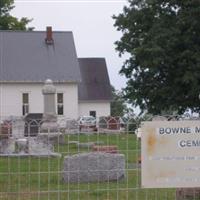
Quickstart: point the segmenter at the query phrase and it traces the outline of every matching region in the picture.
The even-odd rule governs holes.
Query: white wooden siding
[[[22,114],[22,93],[29,93],[29,106],[30,104],[29,111],[31,113],[43,113],[43,99],[42,90],[43,84],[35,83],[18,83],[20,84],[14,83],[9,83],[0,84],[0,115],[3,116],[21,116]],[[77,118],[78,116],[78,94],[77,90],[78,90],[77,84],[56,84],[57,92],[62,92],[64,95],[64,114],[66,117],[73,118]]]
[[[79,102],[79,116],[84,116],[84,115],[88,116],[90,111],[96,111],[96,116],[97,118],[101,116],[109,116],[110,114],[110,102]]]

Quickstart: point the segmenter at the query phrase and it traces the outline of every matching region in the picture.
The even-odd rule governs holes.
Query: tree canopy
[[[22,19],[17,19],[17,18],[10,15],[9,13],[14,7],[14,0],[0,0],[0,30],[30,30],[34,29],[31,27],[28,28],[27,26],[28,24],[31,20],[25,17],[21,18]]]
[[[200,88],[200,7],[200,1],[196,0],[129,0],[129,5],[124,7],[123,12],[117,16],[113,16],[117,30],[122,32],[123,34],[120,40],[116,42],[116,48],[120,56],[126,52],[131,56],[125,62],[120,71],[120,73],[126,76],[127,80],[127,85],[124,90],[126,98],[135,106],[139,106],[142,111],[146,110],[151,113],[158,114],[165,110],[176,110],[180,114],[189,109],[195,112],[200,112],[200,102],[199,98]]]
[[[120,117],[124,116],[124,115],[127,111],[127,105],[125,99],[123,97],[122,91],[117,90],[113,87],[115,86],[111,86],[112,94],[111,110],[111,116],[120,116]]]

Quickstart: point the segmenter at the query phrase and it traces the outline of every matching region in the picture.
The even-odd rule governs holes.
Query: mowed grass
[[[14,158],[8,157],[4,158],[0,157],[0,199],[5,200],[74,200],[78,199],[85,200],[150,200],[160,200],[167,199],[171,200],[175,199],[175,189],[141,189],[141,177],[140,179],[141,170],[135,165],[140,155],[140,144],[137,140],[134,134],[127,134],[116,134],[106,135],[102,134],[84,135],[66,135],[64,145],[55,145],[54,150],[62,154],[62,158],[40,158],[28,157],[24,158],[20,157]],[[87,142],[97,142],[99,141],[104,142],[104,145],[117,145],[120,153],[124,154],[126,159],[126,178],[123,180],[115,182],[106,182],[69,184],[62,181],[62,172],[64,156],[85,152],[90,152],[90,148],[79,148],[74,144],[67,144],[71,141],[79,141],[80,143]]]

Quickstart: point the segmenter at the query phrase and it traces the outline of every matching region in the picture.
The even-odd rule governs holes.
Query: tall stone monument
[[[44,108],[43,119],[43,123],[41,127],[41,132],[57,132],[58,130],[57,118],[56,113],[56,107],[55,100],[56,88],[53,84],[53,81],[49,79],[48,78],[45,82],[44,86],[42,90],[43,95],[44,99]]]
[[[56,92],[56,88],[53,84],[52,80],[48,79],[47,79],[42,90],[43,95],[44,99],[44,111],[43,116],[42,123],[39,134],[38,133],[37,139],[48,145],[60,144],[64,142],[64,135],[60,132],[59,125],[57,122],[56,107],[55,96]]]

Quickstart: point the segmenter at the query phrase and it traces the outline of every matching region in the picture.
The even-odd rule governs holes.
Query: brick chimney
[[[46,44],[50,45],[53,44],[54,40],[53,39],[52,27],[51,26],[47,26],[49,27],[46,27],[46,36],[45,40]]]

